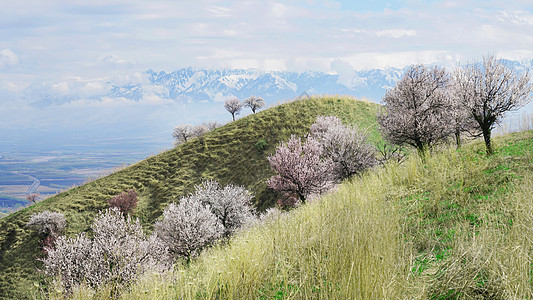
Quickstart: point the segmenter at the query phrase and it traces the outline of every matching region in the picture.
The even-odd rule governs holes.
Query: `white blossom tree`
[[[230,113],[231,113],[233,121],[235,121],[235,116],[239,114],[243,106],[243,103],[238,100],[240,99],[234,98],[230,98],[226,100],[224,106],[226,110]]]
[[[202,249],[211,244],[221,237],[223,233],[223,227],[216,215],[211,212],[210,208],[205,206],[199,201],[191,197],[181,198],[179,205],[170,204],[163,213],[163,219],[155,224],[155,233],[160,240],[167,246],[170,252],[176,256],[182,256],[189,260],[193,256],[197,255]]]
[[[255,115],[256,110],[257,110],[265,106],[265,101],[260,97],[252,96],[244,100],[244,106],[249,107]]]
[[[205,206],[210,208],[211,212],[217,216],[223,228],[223,236],[228,237],[241,227],[251,222],[255,219],[251,202],[253,194],[241,186],[236,186],[231,184],[221,187],[215,180],[207,180],[200,185],[196,186],[196,190],[190,197],[200,202]]]
[[[293,136],[286,142],[281,142],[277,148],[275,153],[267,158],[271,167],[277,174],[269,179],[267,183],[269,187],[279,192],[288,198],[295,194],[301,202],[305,202],[306,198],[313,194],[319,194],[333,187],[335,181],[335,177],[333,171],[333,164],[331,160],[322,158],[323,149],[320,143],[316,138],[309,136],[304,142],[298,137]]]
[[[449,137],[454,132],[453,123],[454,125],[453,115],[449,113],[452,106],[452,102],[447,91],[450,80],[449,76],[443,68],[435,67],[430,69],[423,65],[415,65],[410,67],[401,79],[397,82],[396,86],[388,91],[383,99],[384,111],[377,116],[384,137],[394,144],[401,145],[409,145],[415,147],[421,153],[427,148]]]
[[[322,156],[327,159],[332,161],[335,175],[339,181],[350,176],[361,173],[365,170],[377,164],[376,153],[375,147],[368,143],[364,134],[356,127],[342,124],[341,120],[334,116],[318,116],[316,121],[311,127],[310,132],[310,136],[314,137],[322,144],[323,152]]]
[[[42,260],[44,264],[44,272],[59,279],[64,288],[69,292],[75,286],[85,284],[96,289],[105,284],[112,283],[117,287],[131,284],[139,275],[148,270],[169,268],[171,261],[166,247],[153,236],[146,238],[138,219],[134,220],[128,215],[124,216],[118,208],[111,208],[100,213],[96,218],[91,228],[93,232],[93,239],[88,238],[84,233],[79,234],[72,238],[68,238],[64,236],[59,237],[53,247],[46,248],[47,257]]]
[[[48,235],[52,234],[57,236],[63,232],[66,226],[66,221],[63,213],[47,211],[44,211],[39,213],[35,213],[31,215],[29,220],[26,225],[26,226],[31,228],[37,231],[41,234]]]
[[[460,102],[468,111],[470,116],[477,124],[479,129],[483,135],[487,154],[491,155],[493,152],[491,141],[491,132],[495,125],[504,117],[507,112],[514,111],[518,109],[530,101],[533,88],[528,71],[522,73],[512,70],[503,60],[497,59],[493,55],[484,57],[483,62],[473,63],[457,68],[455,74],[457,85],[456,93]]]

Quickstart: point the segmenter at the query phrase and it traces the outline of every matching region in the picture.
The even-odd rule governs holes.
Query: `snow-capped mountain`
[[[229,97],[235,97],[243,99],[253,95],[262,97],[268,102],[294,98],[304,94],[328,94],[351,95],[379,101],[387,89],[394,85],[403,71],[399,69],[374,70],[357,72],[349,84],[343,84],[339,82],[339,75],[326,74],[321,72],[289,72],[246,70],[239,69],[225,70],[216,70],[185,68],[180,70],[169,73],[150,70],[146,72],[148,76],[150,84],[141,86],[133,84],[122,86],[113,86],[111,95],[115,97],[123,97],[128,99],[137,100],[142,97],[143,93],[154,93],[162,98],[192,102],[203,101],[222,101]]]

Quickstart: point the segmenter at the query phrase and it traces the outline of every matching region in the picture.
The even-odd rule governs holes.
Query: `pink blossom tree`
[[[310,135],[315,138],[321,143],[323,150],[322,157],[332,161],[336,178],[341,180],[363,172],[365,170],[377,164],[376,153],[375,147],[367,142],[365,134],[356,127],[342,124],[341,120],[334,116],[318,116],[316,122],[311,126]]]
[[[331,160],[322,157],[323,149],[319,141],[310,135],[304,143],[299,137],[292,136],[287,142],[281,142],[274,154],[268,157],[271,168],[278,174],[269,179],[267,183],[269,187],[288,197],[296,194],[300,201],[304,202],[309,195],[321,193],[331,188],[334,184],[333,164]]]

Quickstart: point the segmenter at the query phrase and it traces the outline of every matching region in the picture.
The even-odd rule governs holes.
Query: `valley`
[[[55,149],[32,149],[26,146],[22,151],[13,147],[4,149],[0,158],[0,217],[33,204],[27,200],[26,196],[34,193],[38,195],[37,202],[41,201],[76,186],[82,185],[139,161],[153,154],[153,149],[161,145],[146,146],[136,145],[130,148],[131,144],[126,143],[122,146],[118,143],[109,143],[105,146],[100,140],[91,146],[83,145],[69,148]]]

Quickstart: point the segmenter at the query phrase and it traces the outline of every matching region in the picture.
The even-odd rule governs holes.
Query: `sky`
[[[165,120],[166,124],[193,121],[186,118],[183,105],[169,103],[162,99],[152,98],[134,103],[117,102],[107,98],[95,103],[37,111],[27,105],[49,94],[76,94],[88,98],[104,94],[107,83],[143,82],[143,72],[149,69],[169,72],[185,67],[226,68],[252,68],[265,70],[320,71],[333,74],[355,70],[404,66],[415,63],[433,63],[447,66],[478,59],[489,53],[505,58],[517,60],[533,60],[533,0],[500,1],[476,1],[472,0],[436,1],[410,0],[406,1],[260,0],[256,1],[178,0],[92,0],[18,0],[0,2],[0,134],[22,127],[31,129],[57,123],[64,127],[81,120],[101,124],[128,108],[132,113],[128,122],[141,118],[157,121]],[[181,112],[181,117],[175,117],[170,112]]]

